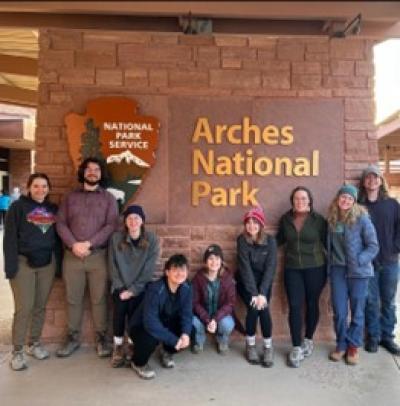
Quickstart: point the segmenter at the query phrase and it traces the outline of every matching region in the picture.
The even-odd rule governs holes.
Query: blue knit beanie
[[[141,217],[144,224],[145,220],[145,215],[143,210],[141,206],[137,205],[131,205],[127,207],[123,213],[124,219],[125,220],[131,214],[135,214]]]
[[[343,194],[347,194],[353,197],[356,202],[357,200],[358,194],[358,190],[354,185],[350,184],[346,185],[343,185],[339,190],[337,194],[338,196]]]

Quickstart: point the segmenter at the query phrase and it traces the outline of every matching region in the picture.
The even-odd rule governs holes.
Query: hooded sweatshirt
[[[26,196],[22,196],[11,205],[6,218],[3,244],[6,279],[11,279],[18,273],[18,255],[22,255],[27,257],[29,261],[40,263],[43,257],[47,257],[56,251],[58,240],[54,224],[56,220],[57,206],[47,201],[40,203]]]

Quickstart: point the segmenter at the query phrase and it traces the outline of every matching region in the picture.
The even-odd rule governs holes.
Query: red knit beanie
[[[266,223],[265,222],[265,216],[263,210],[260,206],[256,206],[258,207],[254,207],[249,211],[245,214],[244,219],[244,223],[245,223],[251,218],[255,219],[263,226],[261,227],[265,227]]]

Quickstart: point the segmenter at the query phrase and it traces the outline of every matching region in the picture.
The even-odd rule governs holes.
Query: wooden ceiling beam
[[[38,63],[37,59],[30,58],[26,57],[15,56],[0,54],[0,72],[4,73],[20,75],[31,76],[36,77],[38,73]]]
[[[7,85],[0,84],[0,102],[11,103],[19,105],[28,106],[32,106],[36,107],[37,103],[38,96],[38,92],[36,91],[24,89]]]

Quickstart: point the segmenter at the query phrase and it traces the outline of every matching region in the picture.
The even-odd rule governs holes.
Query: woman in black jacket
[[[276,267],[276,255],[277,251],[275,239],[264,231],[265,223],[264,211],[259,207],[250,210],[244,217],[244,230],[237,240],[238,272],[238,283],[237,288],[239,294],[247,308],[246,323],[246,357],[249,363],[254,364],[260,363],[260,359],[256,347],[256,339],[255,335],[258,318],[260,321],[261,329],[263,337],[263,354],[261,360],[262,366],[269,367],[273,366],[272,324],[269,307],[272,285]]]
[[[45,317],[45,309],[49,294],[52,286],[56,268],[56,262],[55,255],[59,241],[54,226],[56,218],[57,206],[48,201],[48,196],[50,189],[50,182],[48,176],[42,173],[35,173],[29,176],[27,184],[28,196],[22,196],[12,204],[6,218],[4,239],[5,277],[10,280],[10,285],[13,293],[15,308],[12,330],[13,353],[10,365],[13,370],[22,370],[27,368],[23,347],[28,333],[28,345],[25,352],[40,361],[49,357],[49,353],[40,343],[40,339]]]

